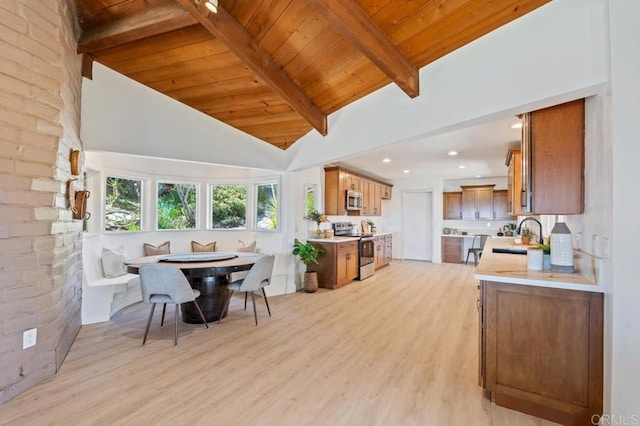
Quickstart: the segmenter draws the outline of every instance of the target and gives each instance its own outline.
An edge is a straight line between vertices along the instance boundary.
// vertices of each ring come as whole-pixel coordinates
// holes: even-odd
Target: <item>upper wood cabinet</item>
[[[493,187],[496,185],[483,185],[479,186],[461,186],[462,190],[462,219],[469,220],[491,220],[494,218],[493,205]]]
[[[443,219],[462,219],[462,192],[443,192]]]
[[[391,199],[391,191],[392,185],[376,181],[374,179],[361,175],[356,174],[348,170],[341,167],[325,167],[325,213],[329,215],[343,215],[378,216],[382,215],[382,199]],[[347,190],[354,190],[363,194],[363,204],[361,211],[347,211],[345,207],[345,198]]]
[[[493,190],[493,202],[494,216],[494,220],[512,220],[513,218],[511,214],[508,210],[509,201],[508,190]]]
[[[391,186],[390,186],[386,184],[382,184],[382,194],[381,198],[387,200],[391,199],[392,193],[392,191]]]
[[[507,154],[506,164],[508,168],[508,180],[507,211],[510,216],[522,215],[521,207],[522,173],[522,160],[521,149],[517,148],[510,148]]]
[[[584,99],[574,101],[529,113],[523,115],[522,146],[522,184],[523,196],[521,202],[523,213],[548,214],[582,214],[584,210],[584,136],[585,116]]]

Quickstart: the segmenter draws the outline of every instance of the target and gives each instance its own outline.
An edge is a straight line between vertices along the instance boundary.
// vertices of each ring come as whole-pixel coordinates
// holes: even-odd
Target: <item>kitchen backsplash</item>
[[[446,226],[451,229],[456,229],[460,232],[465,230],[469,235],[474,234],[483,234],[496,235],[499,228],[501,228],[508,223],[516,223],[516,221],[505,221],[501,220],[491,221],[463,220],[443,220],[443,230]]]

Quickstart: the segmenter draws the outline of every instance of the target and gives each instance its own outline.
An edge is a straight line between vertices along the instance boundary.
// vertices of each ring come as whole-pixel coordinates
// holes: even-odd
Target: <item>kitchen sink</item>
[[[493,247],[492,252],[496,253],[500,253],[517,254],[525,255],[527,254],[527,250],[523,248],[494,248]]]

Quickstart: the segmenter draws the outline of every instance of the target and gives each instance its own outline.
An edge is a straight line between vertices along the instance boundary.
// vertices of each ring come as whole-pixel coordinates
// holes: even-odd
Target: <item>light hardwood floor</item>
[[[172,309],[168,311],[168,326],[160,330],[158,311],[146,345],[140,346],[150,306],[139,303],[120,312],[108,323],[83,326],[59,374],[0,406],[0,424],[23,425],[43,424],[154,425],[498,425],[550,425],[546,421],[490,404],[477,384],[477,291],[471,266],[396,260],[371,278],[333,291],[322,289],[313,294],[301,293],[270,298],[273,317],[269,318],[263,303],[258,306],[259,326],[255,328],[250,303],[247,312],[242,309],[242,297],[234,297],[229,317],[207,329],[200,325],[180,324],[178,347],[172,345]]]

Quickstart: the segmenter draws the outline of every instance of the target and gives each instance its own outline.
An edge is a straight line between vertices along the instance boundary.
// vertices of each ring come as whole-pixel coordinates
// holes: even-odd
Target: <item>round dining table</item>
[[[227,287],[229,275],[234,272],[246,271],[250,269],[257,260],[264,255],[256,253],[212,252],[208,256],[204,253],[184,253],[150,256],[129,260],[125,264],[127,272],[137,274],[139,273],[139,268],[144,265],[155,265],[159,267],[176,267],[182,270],[192,288],[200,291],[200,296],[196,299],[208,323],[227,316],[227,302],[230,297],[230,292]],[[182,303],[181,308],[183,322],[188,323],[202,323],[202,319],[193,303]]]

